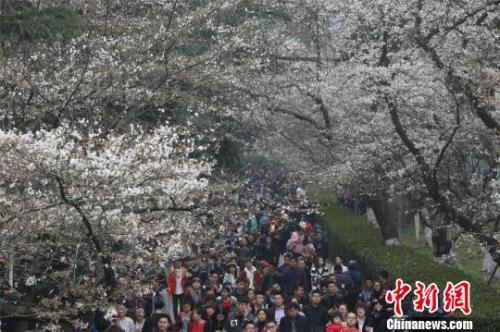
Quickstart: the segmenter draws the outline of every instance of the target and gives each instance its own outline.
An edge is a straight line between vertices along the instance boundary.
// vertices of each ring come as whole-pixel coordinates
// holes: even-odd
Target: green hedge
[[[475,331],[500,331],[500,294],[495,290],[480,281],[475,280],[463,272],[454,268],[441,265],[432,260],[428,256],[408,247],[400,246],[385,246],[378,230],[368,223],[365,218],[353,215],[350,210],[336,205],[334,195],[320,194],[314,197],[325,206],[323,210],[322,223],[324,227],[331,235],[330,254],[356,259],[361,269],[365,274],[370,276],[383,269],[387,270],[393,279],[400,278],[415,287],[415,281],[421,281],[427,284],[433,282],[438,284],[440,291],[444,290],[447,281],[458,282],[467,279],[471,284],[471,297],[472,313],[470,317],[475,321]]]
[[[83,16],[69,9],[61,8],[48,8],[39,11],[35,10],[27,10],[18,14],[1,16],[0,19],[0,41],[4,41],[13,38],[19,38],[24,41],[33,41],[42,39],[46,40],[60,35],[66,38],[74,37],[83,33],[86,28],[87,22]]]

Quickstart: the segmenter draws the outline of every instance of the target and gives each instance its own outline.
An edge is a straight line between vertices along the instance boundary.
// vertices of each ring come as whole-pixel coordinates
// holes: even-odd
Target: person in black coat
[[[298,332],[311,332],[311,329],[309,321],[307,317],[299,315],[299,307],[297,303],[292,303],[287,306],[286,312],[286,316],[281,319],[279,326],[279,332],[289,332],[293,331]]]
[[[163,302],[159,301],[158,301],[154,303],[154,312],[151,317],[147,318],[143,326],[142,331],[143,332],[150,332],[154,331],[154,330],[157,325],[158,321],[160,317],[163,317],[164,313],[164,308],[165,306]]]
[[[218,327],[217,316],[217,311],[216,309],[213,305],[209,304],[205,307],[204,313],[204,317],[203,318],[206,322],[204,329],[204,332],[213,332],[217,331]]]
[[[317,290],[313,290],[311,294],[310,300],[310,304],[305,306],[302,311],[309,320],[311,327],[311,332],[323,332],[325,329],[325,327],[329,320],[328,310],[321,304],[321,292]]]
[[[260,258],[258,259],[264,260],[271,264],[276,265],[277,265],[279,257],[279,252],[275,245],[274,246],[273,241],[270,236],[266,236],[265,241],[260,248],[258,257]]]
[[[306,274],[303,268],[299,268],[297,260],[295,257],[291,257],[289,262],[289,266],[284,270],[282,279],[283,287],[284,292],[289,296],[293,295],[293,291],[297,285],[307,286],[308,282]]]

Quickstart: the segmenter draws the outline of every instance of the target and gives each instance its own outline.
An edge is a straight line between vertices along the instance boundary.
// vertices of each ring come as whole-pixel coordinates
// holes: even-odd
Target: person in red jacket
[[[332,319],[326,326],[325,332],[343,332],[342,317],[340,313],[341,312],[335,311],[332,316]]]
[[[343,332],[359,332],[359,330],[357,326],[357,318],[355,313],[351,312],[350,311],[347,315],[346,322],[347,327],[344,327]]]
[[[245,262],[245,266],[244,270],[240,272],[240,279],[243,280],[247,281],[249,285],[249,288],[257,291],[261,291],[260,290],[262,283],[262,276],[261,274],[253,264],[251,260],[249,260]]]
[[[201,313],[199,309],[193,309],[192,312],[192,320],[189,326],[189,332],[203,332],[205,327],[206,322],[202,319],[202,317]]]
[[[177,322],[178,319],[179,309],[183,304],[184,300],[185,288],[187,284],[188,279],[186,269],[182,266],[182,262],[179,260],[174,262],[174,266],[172,270],[168,275],[167,280],[167,291],[172,297],[174,317]]]

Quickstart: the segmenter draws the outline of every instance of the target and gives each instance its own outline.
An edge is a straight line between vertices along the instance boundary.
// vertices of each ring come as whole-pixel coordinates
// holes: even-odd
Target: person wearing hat
[[[227,332],[244,332],[244,323],[248,321],[254,321],[255,319],[250,313],[248,302],[248,298],[245,296],[239,296],[237,299],[237,304],[235,309],[228,314],[226,321],[224,325],[224,330]]]
[[[279,332],[311,332],[311,327],[308,318],[302,315],[299,315],[300,308],[298,304],[293,302],[286,307],[286,315],[280,320],[279,327]]]

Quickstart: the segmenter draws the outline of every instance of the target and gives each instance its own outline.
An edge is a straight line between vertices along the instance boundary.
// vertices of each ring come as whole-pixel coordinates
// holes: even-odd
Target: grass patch
[[[471,304],[473,310],[471,316],[475,321],[475,328],[482,330],[488,328],[500,329],[500,294],[494,287],[489,287],[475,278],[455,268],[441,265],[435,262],[429,254],[420,252],[407,246],[393,247],[385,246],[379,232],[362,217],[353,215],[350,210],[337,206],[333,195],[321,193],[311,197],[324,205],[322,220],[323,226],[329,231],[331,238],[331,244],[330,249],[333,254],[353,258],[357,260],[365,275],[372,275],[382,269],[388,270],[392,278],[401,278],[414,287],[416,280],[426,283],[436,282],[442,291],[447,281],[456,282],[467,280],[471,283]]]

